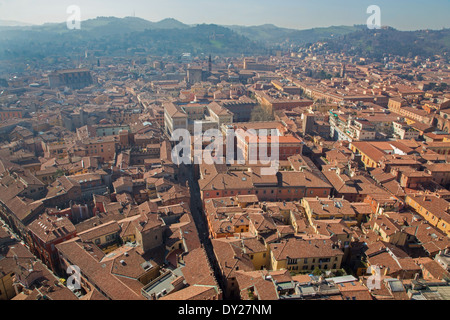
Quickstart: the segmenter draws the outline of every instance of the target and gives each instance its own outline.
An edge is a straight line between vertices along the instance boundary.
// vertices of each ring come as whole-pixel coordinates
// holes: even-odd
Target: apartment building
[[[431,195],[418,195],[411,194],[407,195],[405,201],[407,205],[411,207],[427,221],[432,225],[444,233],[450,236],[450,203],[444,199]]]
[[[306,239],[293,239],[284,240],[279,243],[269,244],[271,265],[271,270],[285,270],[301,272],[302,271],[312,271],[318,268],[322,270],[333,270],[340,269],[344,253],[336,244],[329,240],[315,239],[308,240]]]
[[[53,72],[48,75],[49,86],[52,88],[58,88],[56,87],[66,86],[73,89],[81,89],[85,87],[89,86],[93,84],[93,78],[90,71],[86,69],[70,69],[68,70],[60,70]]]

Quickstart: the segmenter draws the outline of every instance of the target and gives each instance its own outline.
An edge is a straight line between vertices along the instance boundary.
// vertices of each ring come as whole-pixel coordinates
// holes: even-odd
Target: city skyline
[[[363,301],[449,301],[450,295],[450,23],[446,21],[450,0],[437,0],[425,5],[417,0],[343,0],[286,0],[276,3],[265,0],[225,1],[187,0],[0,0],[0,301],[141,301],[152,306],[151,313],[167,317],[192,316],[211,318],[298,314],[308,302]],[[332,316],[343,316],[349,309],[320,308],[332,311]]]
[[[244,2],[233,0],[227,2],[195,0],[189,2],[178,0],[169,0],[162,2],[153,1],[131,0],[126,2],[115,0],[106,2],[101,0],[93,1],[80,0],[75,3],[73,0],[41,0],[37,1],[25,0],[0,0],[0,20],[19,22],[38,25],[46,23],[65,22],[69,16],[66,9],[73,4],[80,7],[82,21],[102,16],[111,16],[120,17],[134,16],[151,21],[158,21],[168,18],[173,18],[187,24],[202,24],[237,25],[250,26],[272,24],[281,27],[296,29],[304,29],[342,25],[365,24],[370,15],[366,9],[373,4],[381,8],[381,24],[402,30],[441,29],[450,27],[450,23],[445,14],[450,8],[450,2],[443,0],[436,0],[424,7],[420,1],[397,1],[393,3],[385,0],[371,1],[365,1],[349,0],[337,3],[331,0],[312,1],[302,1],[286,0],[277,5],[265,0],[261,1],[249,0]]]

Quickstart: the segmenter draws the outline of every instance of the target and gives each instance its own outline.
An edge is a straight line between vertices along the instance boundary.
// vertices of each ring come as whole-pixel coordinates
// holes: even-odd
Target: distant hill
[[[175,19],[171,18],[167,18],[167,19],[162,20],[154,24],[155,27],[161,29],[185,29],[191,27]]]
[[[387,55],[395,55],[407,57],[421,56],[428,57],[436,55],[443,55],[450,52],[450,29],[436,30],[406,31],[401,31],[389,27],[378,30],[374,30],[364,29],[344,35],[335,39],[328,39],[327,44],[320,49],[335,52],[343,52],[363,57],[380,58]]]
[[[0,59],[40,58],[59,55],[84,55],[85,50],[95,50],[97,55],[127,55],[139,52],[158,55],[171,55],[186,52],[234,56],[268,54],[279,48],[286,49],[306,47],[319,41],[327,43],[318,50],[324,50],[380,58],[387,54],[406,56],[417,55],[426,56],[448,52],[450,41],[450,30],[404,32],[389,28],[381,30],[370,30],[363,26],[337,26],[300,30],[282,28],[269,24],[258,26],[222,26],[210,24],[188,25],[170,17],[157,23],[134,17],[117,18],[113,17],[97,17],[99,18],[82,21],[80,30],[69,30],[66,23],[49,23],[37,26],[26,26],[16,25],[0,26]]]
[[[0,27],[17,27],[32,26],[32,24],[25,23],[17,21],[7,20],[0,20]]]
[[[190,27],[174,19],[167,19],[157,22],[153,22],[143,19],[135,17],[127,17],[123,18],[111,17],[96,17],[98,18],[86,20],[81,22],[81,30],[83,31],[92,33],[92,36],[98,36],[116,34],[120,34],[132,32],[139,32],[150,29],[184,29]],[[48,23],[41,25],[34,26],[16,25],[9,25],[7,30],[26,31],[36,31],[58,33],[66,33],[74,31],[67,28],[67,22],[62,23]]]
[[[40,57],[60,53],[66,54],[83,49],[94,49],[105,54],[122,54],[136,49],[155,54],[170,54],[177,53],[182,49],[188,52],[201,52],[213,54],[250,55],[267,53],[274,47],[288,47],[292,44],[301,45],[339,36],[357,30],[357,27],[347,27],[343,26],[305,30],[296,30],[278,27],[274,25],[267,25],[250,27],[206,25],[187,25],[171,17],[158,22],[153,22],[134,17],[119,18],[115,17],[98,17],[94,19],[82,21],[80,30],[69,30],[66,23],[49,23],[37,26],[12,26],[0,27],[0,46],[4,51],[0,50],[0,57],[16,57],[27,56]]]
[[[309,43],[313,43],[335,37],[354,32],[361,29],[361,26],[335,26],[324,28],[317,28],[302,30],[289,29],[285,28],[281,28],[271,24],[266,24],[266,25],[246,27],[244,26],[227,26],[231,29],[253,40],[259,41],[271,45],[275,44],[277,45],[286,44],[303,45]]]
[[[81,22],[81,30],[68,30],[66,23],[48,24],[30,27],[0,27],[0,58],[40,58],[55,55],[83,55],[85,50],[94,50],[100,55],[125,55],[140,52],[159,55],[171,54],[180,54],[184,52],[237,56],[238,55],[267,54],[266,47],[239,34],[230,29],[216,25],[203,25],[189,26],[174,19],[167,19],[157,22],[151,22],[143,19],[132,17],[123,18],[107,17],[101,17]]]

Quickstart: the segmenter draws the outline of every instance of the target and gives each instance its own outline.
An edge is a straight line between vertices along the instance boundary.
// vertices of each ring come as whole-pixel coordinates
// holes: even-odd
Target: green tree
[[[340,270],[336,270],[335,275],[338,277],[347,275],[346,274],[346,273],[344,269],[338,269]]]
[[[321,276],[322,275],[322,271],[317,267],[316,267],[313,272],[313,275],[317,276]]]
[[[65,172],[63,170],[59,169],[58,169],[55,174],[55,179],[56,179],[60,177],[65,175]]]
[[[273,121],[274,119],[274,117],[272,113],[271,113],[266,109],[261,106],[257,106],[252,112],[251,117],[251,122],[264,121]]]

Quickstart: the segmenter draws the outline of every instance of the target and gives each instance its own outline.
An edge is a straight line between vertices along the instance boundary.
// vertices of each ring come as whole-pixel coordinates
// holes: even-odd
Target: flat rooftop
[[[165,289],[165,292],[169,293],[175,288],[172,284],[173,281],[179,277],[183,277],[183,274],[180,267],[176,269],[170,270],[161,276],[150,283],[150,284],[143,288],[143,291],[149,295],[150,296],[153,294],[157,295],[158,293],[162,293]]]

